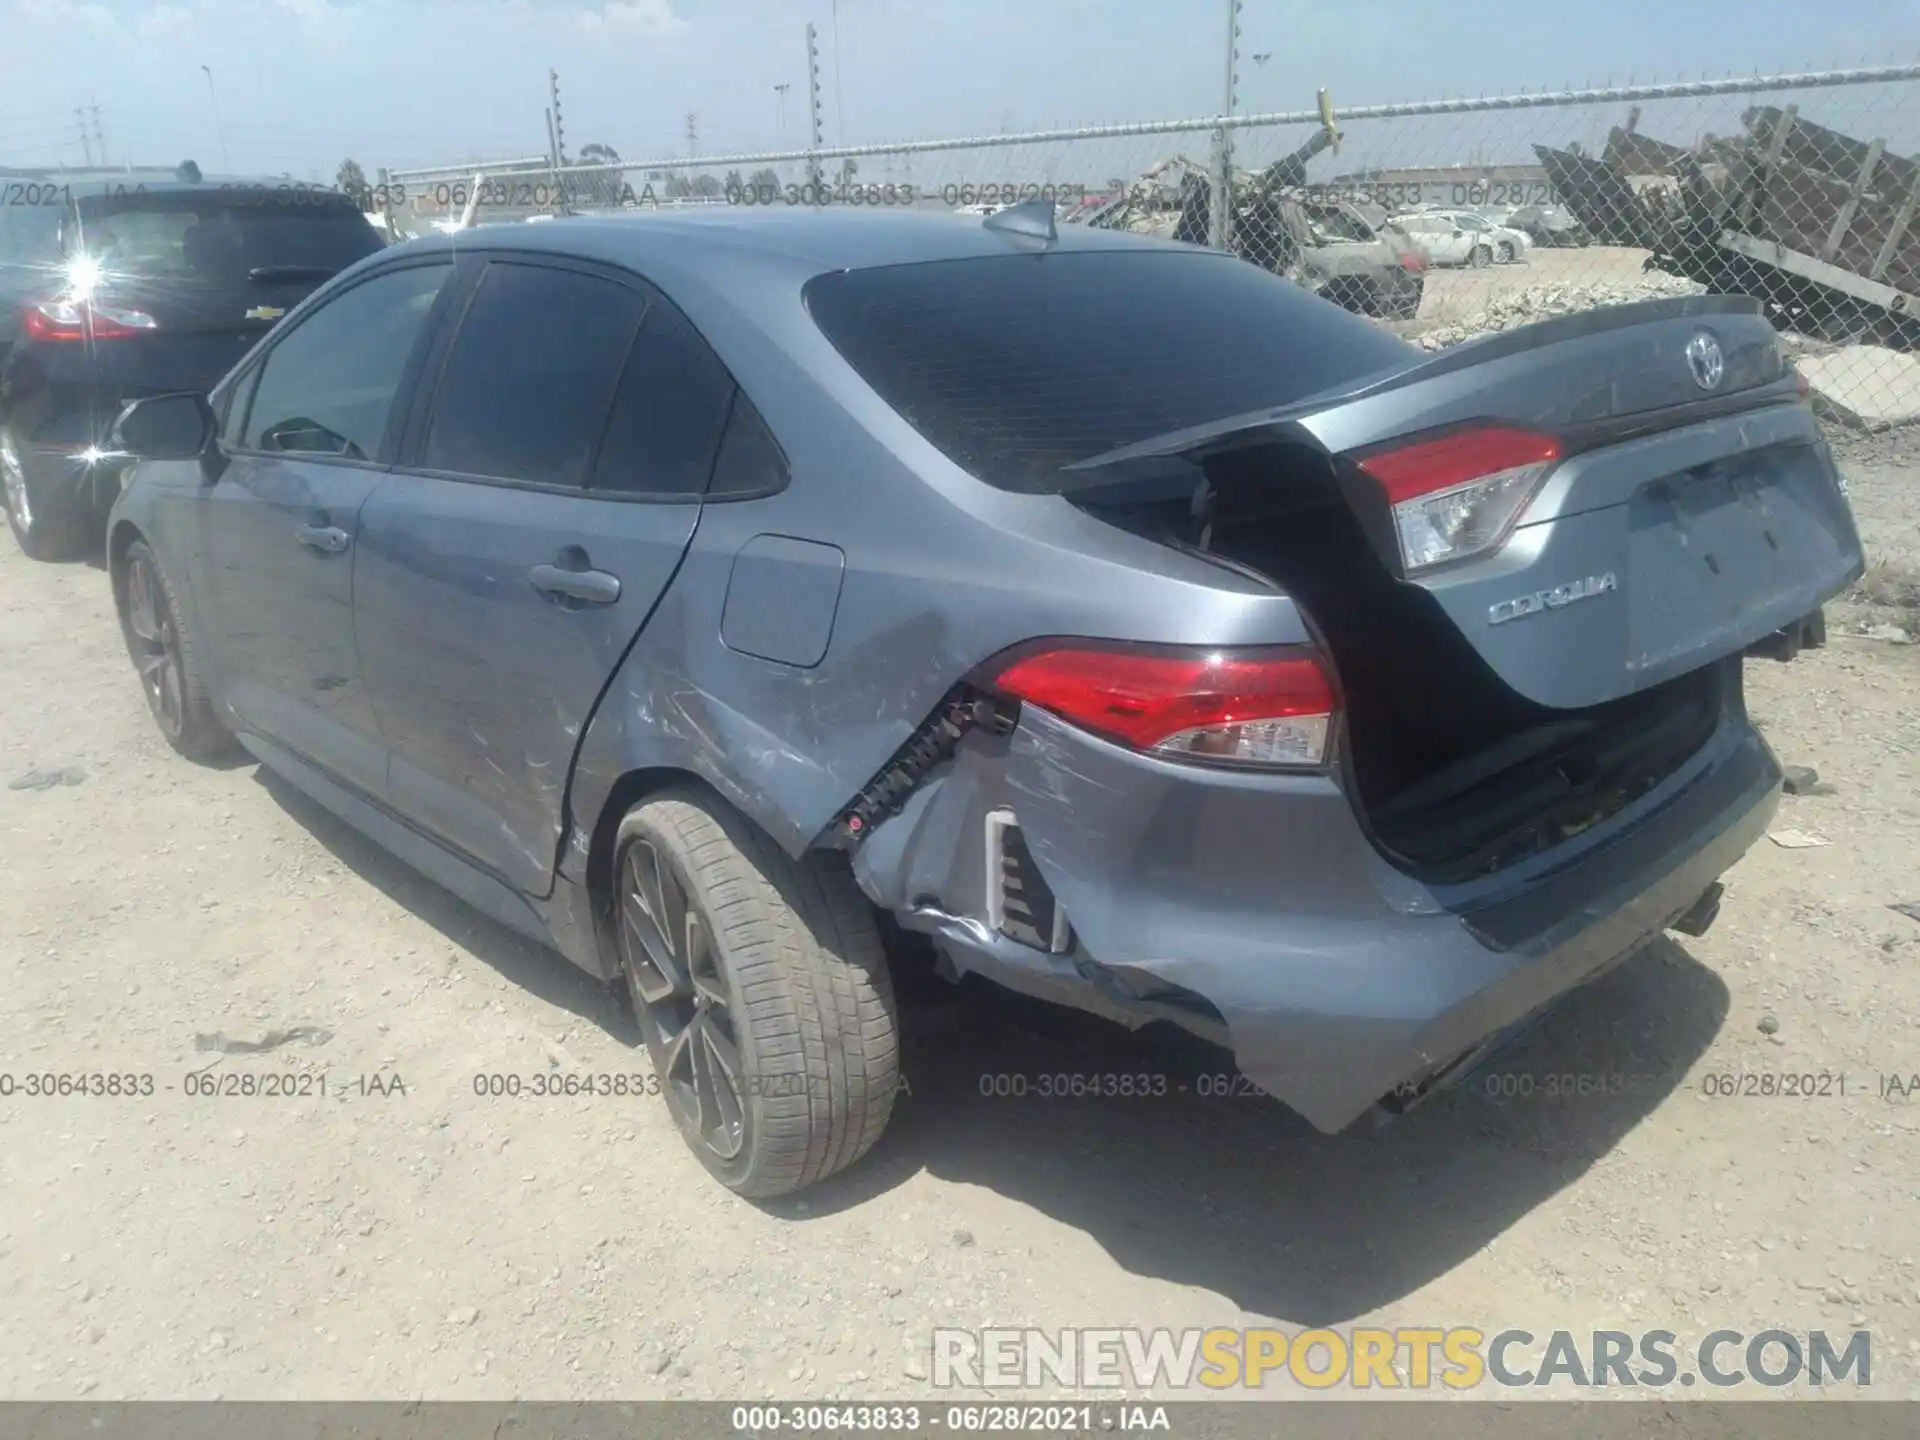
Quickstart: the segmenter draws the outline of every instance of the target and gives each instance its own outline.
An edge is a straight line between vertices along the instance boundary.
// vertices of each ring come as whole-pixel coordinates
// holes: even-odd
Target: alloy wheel
[[[668,1101],[683,1129],[720,1161],[733,1161],[746,1146],[746,1087],[733,996],[712,925],[673,858],[643,835],[630,844],[622,863],[619,904],[620,946],[628,983]]]
[[[184,684],[177,629],[155,566],[145,554],[136,554],[128,567],[126,625],[129,647],[152,712],[168,736],[179,737],[184,719]]]

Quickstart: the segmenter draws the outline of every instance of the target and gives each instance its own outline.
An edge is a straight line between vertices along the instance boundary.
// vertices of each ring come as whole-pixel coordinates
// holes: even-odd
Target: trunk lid
[[[1489,336],[1329,394],[1143,441],[1069,467],[1065,493],[1084,499],[1130,475],[1163,474],[1169,463],[1213,473],[1216,458],[1278,441],[1329,454],[1342,493],[1391,572],[1427,594],[1495,676],[1528,702],[1568,710],[1614,701],[1742,649],[1809,613],[1858,577],[1864,565],[1860,542],[1825,443],[1757,303],[1741,298],[1691,297],[1591,311]],[[1408,575],[1387,494],[1358,462],[1409,442],[1486,426],[1512,427],[1554,439],[1559,457],[1525,500],[1498,548]]]

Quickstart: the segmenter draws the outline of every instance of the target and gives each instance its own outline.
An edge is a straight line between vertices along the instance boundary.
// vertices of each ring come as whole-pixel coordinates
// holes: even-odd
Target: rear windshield
[[[1197,250],[1069,251],[1040,256],[1010,255],[844,271],[818,276],[807,285],[806,301],[815,322],[863,379],[928,440],[977,478],[1006,490],[1045,494],[1062,488],[1061,466],[1163,433],[1291,402],[1402,363],[1418,352],[1366,320],[1314,298],[1292,283],[1229,255]]]
[[[256,200],[244,191],[238,200],[214,194],[124,196],[81,206],[78,244],[110,270],[144,278],[179,280],[225,286],[244,286],[256,270],[285,267],[333,273],[382,248],[380,236],[350,202]]]

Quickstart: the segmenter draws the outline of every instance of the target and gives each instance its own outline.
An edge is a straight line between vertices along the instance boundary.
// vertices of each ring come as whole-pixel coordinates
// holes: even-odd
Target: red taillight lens
[[[1008,695],[1051,712],[1094,733],[1164,757],[1264,766],[1318,766],[1324,762],[1337,698],[1327,673],[1316,656],[1298,649],[1228,650],[1113,645],[1084,640],[1028,645],[993,675],[992,685]]]
[[[158,322],[144,312],[110,308],[81,301],[58,299],[28,305],[23,326],[29,338],[42,341],[99,340],[131,337],[155,330]]]
[[[1562,457],[1562,445],[1555,438],[1511,427],[1483,424],[1357,456],[1358,467],[1378,482],[1393,512],[1403,565],[1409,574],[1498,549],[1543,478]]]
[[[1402,269],[1412,273],[1423,273],[1426,268],[1426,262],[1424,257],[1416,252],[1400,252],[1399,263]]]

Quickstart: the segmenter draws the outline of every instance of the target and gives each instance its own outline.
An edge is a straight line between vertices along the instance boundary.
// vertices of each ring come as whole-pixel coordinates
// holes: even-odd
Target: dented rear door
[[[631,279],[543,255],[486,263],[439,374],[436,392],[411,424],[400,465],[363,510],[354,602],[361,661],[389,752],[388,796],[408,819],[525,894],[548,893],[563,829],[566,786],[580,736],[616,668],[671,582],[689,543],[732,403],[732,381],[679,313]]]

